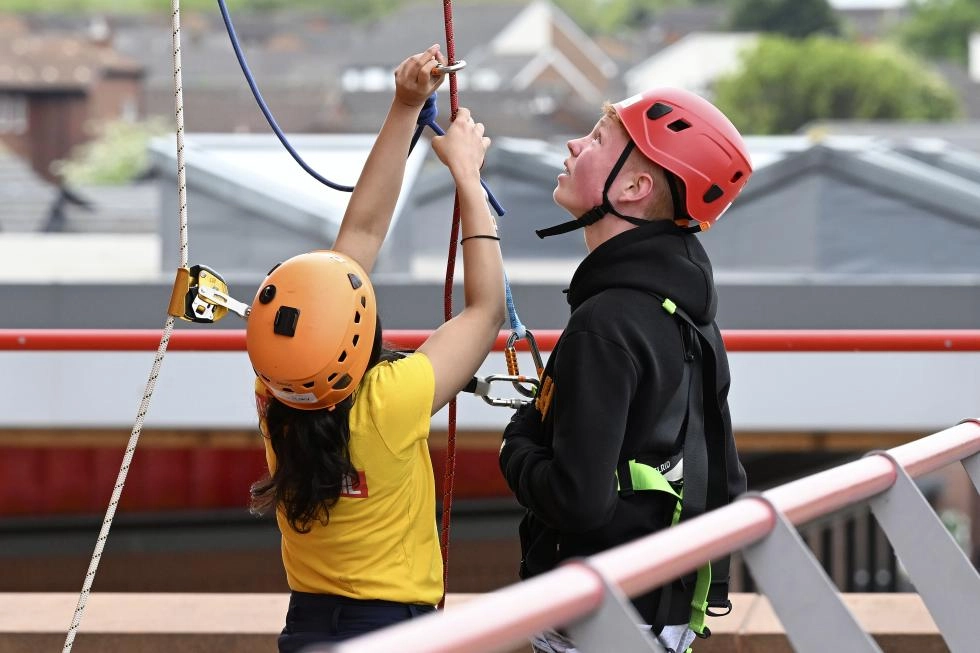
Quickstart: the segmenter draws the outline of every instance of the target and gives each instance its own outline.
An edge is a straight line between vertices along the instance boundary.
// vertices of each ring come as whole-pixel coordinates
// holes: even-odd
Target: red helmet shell
[[[751,162],[745,142],[731,121],[718,109],[704,98],[683,89],[665,87],[648,90],[613,105],[631,139],[645,156],[683,181],[686,194],[686,214],[708,228],[724,213],[747,182],[752,172]]]

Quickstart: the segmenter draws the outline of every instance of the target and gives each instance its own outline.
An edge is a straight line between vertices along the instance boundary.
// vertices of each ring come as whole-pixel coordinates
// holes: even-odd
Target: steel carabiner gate
[[[489,405],[516,409],[531,403],[538,390],[540,383],[537,379],[527,377],[520,375],[501,375],[493,374],[485,377],[474,377],[463,390],[480,397]],[[492,384],[498,382],[509,382],[524,393],[522,384],[528,384],[534,386],[530,395],[524,394],[527,399],[520,397],[495,397],[490,395]]]
[[[544,367],[539,349],[533,334],[530,330],[524,329],[524,336],[519,336],[517,332],[512,332],[505,346],[504,353],[509,377],[515,377],[512,382],[516,390],[526,397],[535,398],[540,388],[540,379],[543,375]],[[533,383],[534,387],[529,389],[523,384],[532,383],[530,379],[520,374],[517,358],[517,353],[514,345],[521,339],[527,340],[535,367],[538,379]]]

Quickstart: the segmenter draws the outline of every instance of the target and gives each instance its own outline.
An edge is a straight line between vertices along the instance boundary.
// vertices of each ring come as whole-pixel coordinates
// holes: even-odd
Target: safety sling
[[[666,311],[678,319],[683,339],[685,366],[681,386],[687,385],[686,397],[680,392],[672,403],[672,408],[682,400],[683,405],[667,411],[668,415],[683,416],[679,428],[683,435],[683,451],[669,459],[648,464],[642,456],[623,462],[617,468],[618,490],[624,496],[637,491],[657,491],[666,493],[676,500],[671,525],[696,517],[730,502],[727,479],[726,440],[725,419],[718,399],[717,384],[718,357],[711,337],[670,299],[654,295]],[[705,615],[720,616],[732,610],[728,597],[728,569],[731,560],[727,557],[715,563],[718,579],[712,579],[712,564],[708,562],[698,569],[691,607],[689,626],[699,637],[709,637],[710,631],[705,625]],[[662,588],[658,613],[652,625],[657,631],[667,624],[673,589],[672,582]],[[711,613],[710,608],[723,609],[720,613]],[[677,469],[681,464],[682,478]]]

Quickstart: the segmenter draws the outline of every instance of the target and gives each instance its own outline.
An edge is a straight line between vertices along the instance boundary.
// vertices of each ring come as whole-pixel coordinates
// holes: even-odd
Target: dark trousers
[[[410,604],[379,600],[362,600],[326,594],[314,594],[292,591],[284,629],[278,639],[279,653],[297,653],[307,646],[316,643],[340,642],[378,629],[431,612],[436,608],[432,605]]]

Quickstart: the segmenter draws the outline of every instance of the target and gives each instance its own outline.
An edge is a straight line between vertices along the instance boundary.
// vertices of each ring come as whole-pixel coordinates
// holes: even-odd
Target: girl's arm
[[[433,414],[447,404],[471,379],[490,351],[505,319],[504,273],[495,221],[491,215],[480,181],[480,169],[491,139],[484,137],[484,124],[474,122],[468,110],[461,107],[446,136],[433,138],[432,147],[453,175],[456,183],[460,209],[465,305],[463,310],[433,333],[419,349],[428,357],[434,369],[435,387],[432,409]],[[487,238],[471,236],[492,236]]]
[[[391,106],[353,191],[333,248],[357,261],[365,271],[370,273],[387,234],[403,181],[407,156],[420,111],[425,101],[441,84],[444,76],[431,74],[435,66],[446,61],[437,44],[408,58],[399,65],[394,74],[396,86]]]

